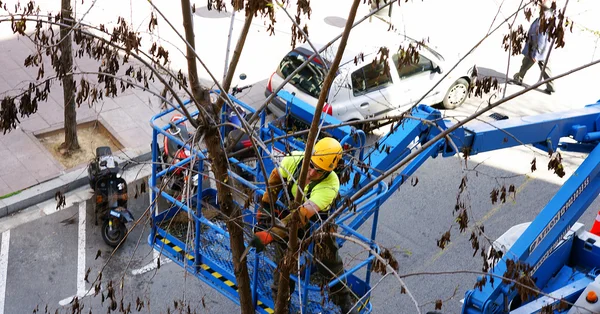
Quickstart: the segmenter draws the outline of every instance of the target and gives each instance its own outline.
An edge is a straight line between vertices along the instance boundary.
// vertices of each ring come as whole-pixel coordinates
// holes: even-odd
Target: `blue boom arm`
[[[449,135],[458,149],[441,139],[422,152],[402,169],[389,185],[382,181],[378,186],[355,202],[359,209],[347,212],[336,220],[345,233],[350,233],[378,249],[374,241],[376,233],[379,206],[384,202],[428,159],[441,155],[447,157],[461,152],[470,155],[520,145],[531,144],[546,151],[555,151],[559,148],[584,149],[591,152],[589,156],[553,198],[505,256],[532,265],[536,270],[537,285],[543,285],[566,263],[553,257],[567,251],[561,239],[599,193],[600,149],[595,148],[600,136],[600,102],[581,109],[518,119],[497,121],[489,124],[479,123],[458,128]],[[160,195],[175,205],[164,210],[152,210],[152,230],[148,243],[237,303],[238,297],[231,255],[228,245],[226,228],[203,217],[202,211],[168,195],[157,186],[158,178],[191,161],[190,157],[160,172],[154,165],[150,182],[153,199]],[[418,147],[450,127],[451,123],[442,119],[441,112],[421,104],[412,110],[411,118],[395,124],[391,131],[378,141],[380,146],[366,151],[364,133],[347,126],[337,126],[323,131],[338,139],[342,145],[346,144],[357,149],[352,158],[368,166],[364,171],[355,165],[355,173],[351,173],[349,181],[340,188],[340,195],[352,195],[372,179],[391,169]],[[495,313],[508,311],[508,305],[517,293],[510,286],[496,279],[493,286],[489,279],[481,290],[467,291],[463,313]],[[248,256],[255,307],[260,313],[272,313],[273,302],[269,285],[275,264],[250,251]],[[187,211],[194,219],[196,228],[194,244],[188,245],[162,228],[162,223],[172,218],[179,209]],[[368,299],[371,255],[367,259],[343,275],[356,293]],[[322,304],[321,287],[305,284],[302,290],[303,299],[297,298],[292,302],[295,309],[304,308],[308,313],[327,312],[328,307]],[[297,99],[291,94],[281,91],[277,95],[288,102],[288,114],[309,125],[314,118],[314,108]],[[161,134],[181,145],[186,145],[165,131],[169,126],[159,126],[155,122],[168,111],[153,117],[153,163],[157,163],[159,148],[157,135]],[[288,127],[280,128],[272,123],[266,124],[263,115],[259,135],[264,140],[276,136],[285,135]],[[276,141],[266,148],[274,151],[287,152],[290,148],[303,149],[304,143],[293,138]],[[197,190],[196,204],[201,200],[212,206],[217,206],[215,189],[205,188]],[[373,225],[370,240],[355,231],[372,216]],[[506,260],[502,259],[489,276],[502,276],[506,268]],[[341,122],[330,116],[323,115],[320,122],[325,126],[335,126]],[[354,272],[367,264],[367,269],[364,281],[354,276]],[[269,170],[274,166],[263,152],[262,156]],[[368,301],[359,309],[364,312],[372,311]],[[560,138],[570,137],[575,143],[564,144]],[[588,282],[577,277],[579,290]],[[262,186],[251,184],[253,190],[260,193]],[[200,161],[205,159],[202,152],[194,152]],[[236,174],[230,173],[241,182],[250,184]],[[240,165],[243,170],[258,171],[251,167]],[[203,172],[203,162],[199,162],[198,171]],[[240,105],[250,111],[244,104],[234,99]],[[197,185],[202,186],[202,175]],[[257,174],[258,181],[265,181]],[[360,178],[353,180],[357,174]]]
[[[533,267],[533,275],[539,288],[545,286],[549,279],[561,269],[564,264],[552,262],[545,263],[550,255],[558,249],[563,238],[600,192],[600,148],[596,146],[598,138],[598,124],[600,117],[600,102],[581,109],[567,112],[548,114],[512,120],[502,120],[489,125],[480,124],[473,128],[462,128],[453,134],[461,150],[468,150],[471,154],[524,144],[533,144],[537,147],[553,152],[559,147],[572,147],[576,144],[560,145],[560,138],[570,137],[582,145],[591,149],[591,153],[534,220],[517,241],[498,263],[487,277],[486,283],[481,290],[476,289],[466,292],[463,313],[505,313],[509,311],[509,303],[517,294],[516,289],[511,289],[513,285],[502,283],[498,276],[503,276],[507,269],[507,260],[520,261]],[[490,277],[495,277],[492,285]]]

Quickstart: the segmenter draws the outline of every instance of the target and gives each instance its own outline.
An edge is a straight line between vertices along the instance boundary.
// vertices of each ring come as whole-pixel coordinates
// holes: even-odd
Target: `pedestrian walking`
[[[527,39],[524,47],[522,51],[523,57],[522,64],[519,71],[513,77],[518,84],[522,84],[523,79],[527,71],[536,63],[537,63],[542,73],[543,79],[547,79],[552,76],[550,64],[547,59],[549,48],[551,45],[548,38],[548,34],[540,29],[540,17],[549,18],[553,13],[552,4],[552,0],[544,0],[540,6],[541,15],[533,21],[527,34]],[[546,85],[545,93],[550,94],[555,92],[554,82],[550,81]]]

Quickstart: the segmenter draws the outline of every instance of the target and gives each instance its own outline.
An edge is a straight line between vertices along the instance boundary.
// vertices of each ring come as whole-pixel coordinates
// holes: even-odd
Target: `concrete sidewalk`
[[[87,161],[73,168],[68,169],[59,162],[38,139],[37,135],[63,129],[64,125],[62,86],[55,84],[47,102],[40,102],[36,113],[28,117],[19,118],[20,122],[17,128],[6,134],[0,134],[0,217],[53,197],[57,191],[65,192],[87,184]],[[150,161],[150,146],[152,139],[152,128],[149,123],[150,119],[161,111],[158,98],[146,92],[127,90],[115,99],[106,97],[98,104],[91,107],[82,104],[77,110],[77,118],[78,124],[96,120],[123,146],[122,151],[112,151],[124,159],[139,161]],[[0,95],[14,95],[24,86],[35,80],[36,73],[22,66],[24,58],[33,52],[31,44],[16,38],[3,41],[0,47],[0,66],[3,70],[0,74]],[[239,95],[242,100],[252,105],[262,102],[265,85],[264,81],[247,83],[254,83],[252,88]],[[93,61],[88,62],[75,59],[78,67],[93,67]],[[46,69],[52,68],[47,64]]]
[[[70,169],[65,168],[40,142],[37,135],[62,129],[64,122],[62,85],[54,84],[47,102],[40,103],[36,113],[28,117],[21,117],[17,129],[5,134],[0,134],[0,217],[12,212],[52,197],[57,190],[68,191],[86,183],[87,162]],[[99,104],[91,107],[83,105],[77,109],[77,124],[97,120],[124,148],[117,153],[126,159],[149,159],[152,130],[148,120],[161,110],[158,98],[146,92],[127,90],[116,98],[105,97]],[[277,27],[280,36],[272,37],[268,35],[262,21],[258,20],[253,24],[248,41],[256,44],[247,46],[241,60],[232,85],[254,84],[252,88],[238,95],[241,100],[256,108],[264,102],[264,92],[268,78],[275,69],[280,59],[289,49],[289,38],[284,35],[289,32],[290,22],[283,18],[283,12],[278,12],[281,21]],[[24,68],[24,59],[34,51],[33,45],[28,39],[13,35],[8,24],[0,30],[0,96],[17,94],[37,77],[37,69]],[[205,7],[199,7],[195,16],[196,40],[200,56],[205,63],[209,65],[215,76],[220,78],[223,68],[231,13],[224,12],[220,14],[213,11],[208,12]],[[120,15],[133,18],[133,25],[146,25],[151,9],[142,1],[136,1],[137,10],[129,13],[129,6],[114,6],[119,2],[107,1],[95,5],[85,19],[95,23],[103,23],[108,27],[116,22],[116,16]],[[172,19],[172,23],[180,26],[181,8],[165,3],[162,11]],[[184,56],[171,46],[171,68],[186,70]],[[96,72],[99,62],[75,58],[74,62],[78,70]],[[231,50],[235,45],[244,17],[244,13],[237,13],[235,21]],[[164,23],[160,34],[172,43],[180,40],[169,30]],[[206,72],[200,68],[200,75],[205,86],[214,88]],[[42,0],[43,9],[56,10],[56,3]],[[53,74],[51,64],[46,60],[46,77]],[[242,82],[236,77],[241,73],[248,73],[248,79]],[[211,49],[203,49],[205,42],[211,42]],[[79,6],[78,12],[85,12],[86,8]],[[339,32],[339,27],[332,27],[331,31]],[[157,83],[156,90],[159,94],[162,89]],[[92,81],[94,76],[89,76],[85,79]],[[77,83],[82,77],[74,77]],[[260,62],[255,58],[260,53]],[[207,27],[213,31],[206,32]],[[185,48],[180,44],[179,49]]]

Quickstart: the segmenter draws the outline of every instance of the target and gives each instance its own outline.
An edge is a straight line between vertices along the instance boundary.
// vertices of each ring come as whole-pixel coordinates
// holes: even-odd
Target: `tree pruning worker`
[[[327,216],[328,212],[334,203],[339,191],[340,184],[338,176],[334,171],[342,157],[343,150],[341,145],[335,138],[325,137],[315,144],[309,167],[302,204],[298,209],[302,231],[309,229],[309,220],[317,220],[314,218]],[[297,182],[304,155],[302,151],[296,151],[283,158],[279,168],[273,169],[268,180],[270,190],[261,197],[264,210],[270,211],[271,200],[275,201],[277,196],[284,186],[284,180],[291,198],[295,198],[297,191]],[[338,253],[339,248],[334,238],[327,236],[315,247],[315,257],[322,263],[316,263],[319,273],[329,281],[344,273],[343,262]],[[289,214],[281,220],[282,225],[276,225],[267,230],[256,232],[255,235],[264,246],[272,242],[276,242],[275,261],[278,265],[287,246],[288,231],[287,226],[293,216]],[[331,288],[330,293],[331,301],[340,307],[343,313],[358,313],[357,306],[350,312],[354,303],[351,297],[351,291],[346,287],[344,282],[340,282]],[[271,288],[275,297],[279,280],[279,273],[276,268],[273,278],[273,283]],[[295,282],[290,280],[290,293],[294,292]],[[325,254],[317,254],[317,250]]]

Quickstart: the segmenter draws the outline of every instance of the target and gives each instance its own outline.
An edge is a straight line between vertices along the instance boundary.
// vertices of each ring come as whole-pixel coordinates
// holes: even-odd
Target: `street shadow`
[[[496,70],[483,67],[477,67],[478,73],[478,77],[482,78],[485,77],[490,77],[494,78],[498,80],[498,83],[503,84],[507,82],[507,81],[511,84],[512,80],[509,73],[508,77],[505,73],[497,71]]]
[[[231,17],[232,13],[225,10],[224,10],[220,12],[218,11],[214,8],[209,9],[207,6],[203,6],[196,9],[196,10],[195,14],[200,17],[213,19],[226,18]]]
[[[524,89],[530,87],[530,85],[523,83],[518,83],[512,79],[512,72],[507,75],[505,73],[497,71],[493,69],[482,67],[478,67],[478,78],[491,77],[497,79],[498,83],[503,85],[503,84],[507,83],[511,85],[524,87]],[[545,85],[542,89],[538,88],[534,89],[534,90],[543,94],[547,94],[545,91]]]

